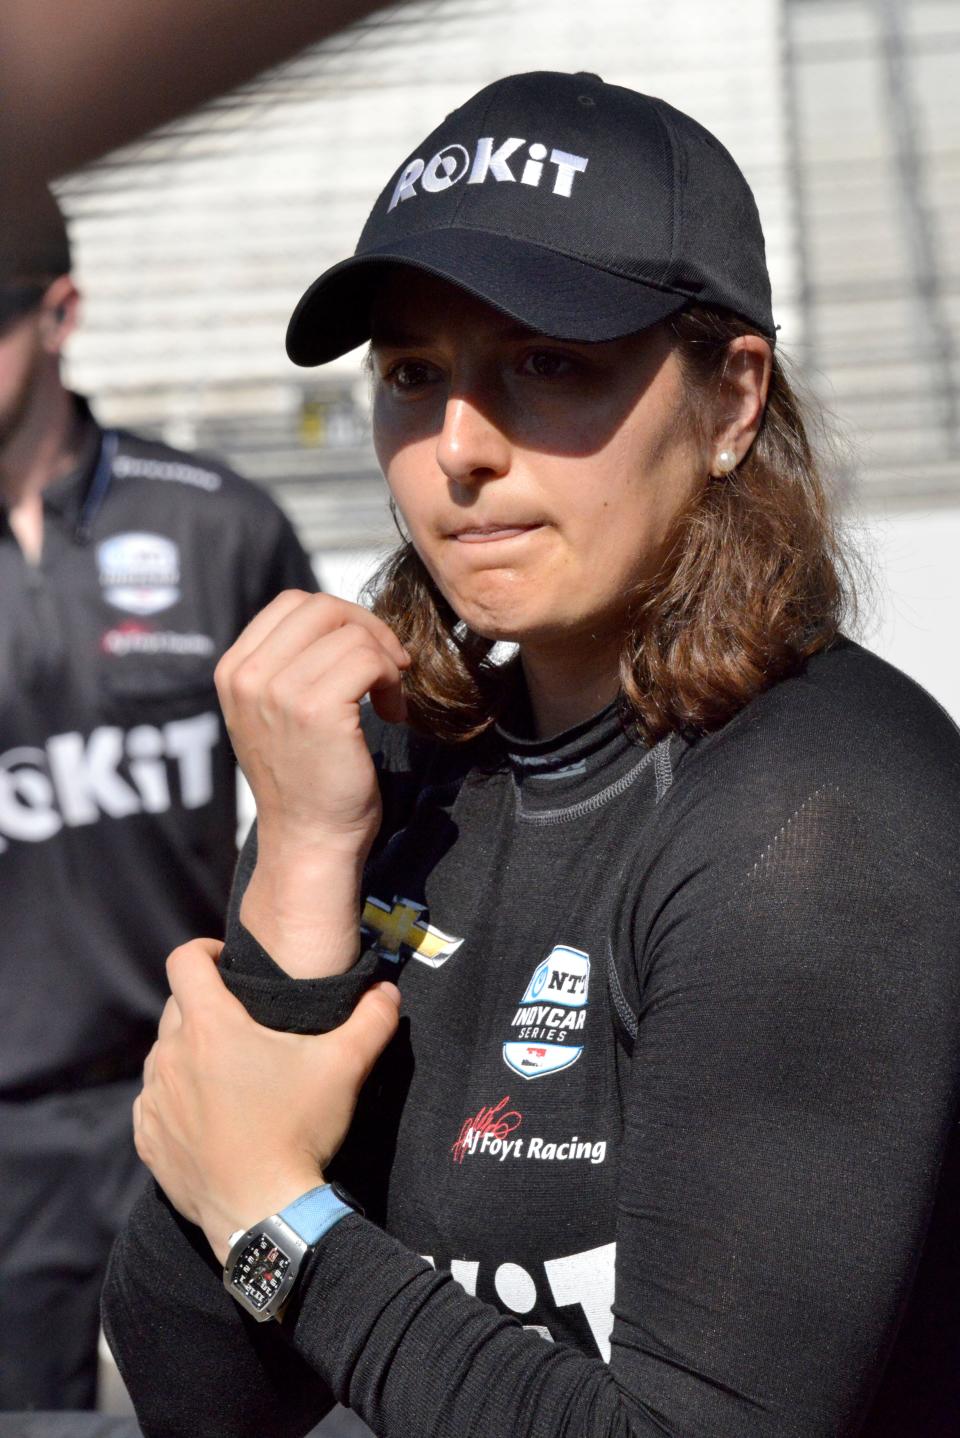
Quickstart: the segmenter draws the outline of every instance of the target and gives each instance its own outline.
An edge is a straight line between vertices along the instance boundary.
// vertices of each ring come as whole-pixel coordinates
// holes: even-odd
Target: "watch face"
[[[278,1292],[291,1262],[289,1255],[275,1245],[267,1233],[261,1233],[242,1250],[234,1266],[231,1281],[232,1285],[242,1293],[251,1307],[258,1312],[263,1311]]]

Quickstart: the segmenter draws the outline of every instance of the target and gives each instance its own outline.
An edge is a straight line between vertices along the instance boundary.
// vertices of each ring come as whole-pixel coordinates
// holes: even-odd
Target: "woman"
[[[839,636],[840,564],[802,422],[777,362],[760,223],[743,176],[712,136],[667,105],[584,76],[539,74],[498,81],[446,119],[384,189],[353,257],[317,281],[293,315],[287,348],[299,363],[320,363],[370,338],[377,452],[410,539],[386,567],[373,614],[325,597],[280,596],[221,661],[218,687],[240,759],[257,797],[259,830],[241,863],[226,947],[198,941],[170,957],[171,998],[134,1115],[139,1151],[159,1181],[117,1248],[106,1294],[107,1329],[147,1434],[301,1434],[338,1398],[388,1438],[460,1435],[933,1435],[953,1431],[960,1394],[955,1127],[959,1062],[956,861],[960,750],[951,724],[910,681]],[[505,664],[490,651],[502,640],[519,647]]]

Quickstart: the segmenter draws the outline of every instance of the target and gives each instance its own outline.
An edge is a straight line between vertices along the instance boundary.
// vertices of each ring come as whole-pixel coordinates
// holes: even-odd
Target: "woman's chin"
[[[548,628],[555,628],[557,620],[557,606],[552,606],[543,584],[538,587],[527,579],[508,572],[488,572],[470,577],[473,582],[440,585],[454,612],[475,633],[496,642],[521,643]]]
[[[486,640],[496,643],[505,643],[517,645],[522,644],[524,636],[523,632],[518,632],[516,625],[506,621],[498,622],[486,618],[472,619],[464,617],[462,621],[471,632]]]
[[[542,614],[492,613],[486,610],[464,606],[464,610],[456,611],[464,624],[474,633],[492,642],[523,646],[562,642],[568,636],[568,626],[558,622],[555,616],[548,617]]]

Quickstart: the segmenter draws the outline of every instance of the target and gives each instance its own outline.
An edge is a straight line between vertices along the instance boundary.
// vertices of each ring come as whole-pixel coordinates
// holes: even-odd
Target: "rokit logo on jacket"
[[[512,1261],[500,1261],[492,1273],[493,1288],[500,1306],[524,1319],[537,1308],[549,1317],[549,1309],[580,1308],[603,1361],[610,1363],[616,1264],[616,1244],[611,1242],[587,1250],[545,1259],[529,1268]],[[449,1262],[450,1275],[472,1296],[476,1296],[482,1269],[487,1269],[484,1278],[490,1277],[490,1270],[478,1260],[458,1258]],[[525,1322],[523,1326],[550,1342],[554,1336],[546,1324]],[[422,1255],[431,1266],[437,1267],[432,1255]]]
[[[43,747],[19,747],[0,755],[0,853],[7,848],[7,840],[38,843],[53,838],[61,829],[93,824],[103,817],[121,818],[138,813],[164,813],[174,805],[171,778],[175,775],[182,807],[193,810],[211,802],[214,786],[212,755],[221,735],[217,716],[211,712],[157,726],[142,724],[127,731],[115,726],[99,726],[87,738],[75,731],[52,736]]]
[[[466,184],[482,184],[491,178],[499,182],[516,182],[539,189],[545,170],[552,179],[552,194],[570,199],[576,176],[587,170],[588,158],[537,142],[530,142],[522,169],[518,174],[510,167],[511,160],[527,144],[524,138],[510,137],[497,144],[492,136],[477,139],[472,153],[462,144],[452,142],[427,160],[418,157],[409,161],[399,175],[387,211],[391,212],[402,202],[416,197],[418,180],[422,191],[430,194],[443,192],[466,178]]]
[[[511,1021],[512,1038],[502,1046],[506,1065],[525,1078],[530,1079],[561,1071],[573,1065],[583,1052],[583,1043],[577,1041],[585,1026],[590,968],[589,955],[566,945],[557,945],[534,972]]]
[[[97,546],[96,556],[104,599],[113,607],[140,615],[154,614],[171,607],[180,597],[179,548],[175,542],[161,535],[143,532],[130,532],[113,536]]]

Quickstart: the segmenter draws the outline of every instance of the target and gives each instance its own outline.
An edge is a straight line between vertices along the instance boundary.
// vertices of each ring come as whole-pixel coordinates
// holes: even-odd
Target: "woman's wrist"
[[[259,839],[257,863],[241,902],[240,917],[245,927],[285,972],[296,978],[319,978],[341,974],[351,969],[359,954],[359,899],[365,852],[282,848]]]
[[[325,1180],[318,1168],[305,1166],[302,1170],[293,1170],[278,1179],[272,1175],[269,1182],[253,1183],[240,1194],[234,1195],[230,1201],[210,1202],[202,1214],[200,1225],[219,1263],[224,1264],[230,1249],[230,1237],[237,1232],[245,1232],[269,1217],[279,1213]]]

